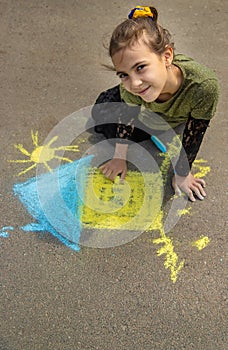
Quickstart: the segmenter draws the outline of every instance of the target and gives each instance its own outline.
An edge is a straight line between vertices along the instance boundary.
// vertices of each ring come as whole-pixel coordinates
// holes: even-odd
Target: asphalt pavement
[[[1,180],[0,185],[1,220],[0,227],[1,272],[0,345],[1,350],[156,350],[227,350],[227,200],[227,21],[228,3],[220,0],[155,1],[161,24],[169,29],[173,35],[176,51],[190,56],[213,69],[217,74],[221,88],[221,96],[217,110],[205,137],[197,159],[207,160],[202,166],[210,166],[210,172],[206,175],[207,193],[205,200],[187,204],[186,215],[182,215],[166,237],[178,259],[178,264],[184,262],[176,277],[172,279],[172,268],[165,266],[166,253],[158,255],[157,251],[163,246],[154,243],[164,233],[161,227],[141,234],[129,242],[102,248],[80,245],[80,252],[71,249],[50,233],[25,232],[21,227],[35,221],[14,194],[13,189],[15,184],[24,182],[36,175],[36,166],[37,154],[32,153],[66,117],[83,109],[89,110],[100,92],[119,83],[115,74],[104,69],[101,63],[110,63],[105,47],[114,27],[123,20],[136,2],[124,0],[106,1],[50,0],[44,1],[0,0],[0,83],[1,91],[0,116],[1,120],[0,147]],[[64,156],[77,160],[80,155],[87,155],[88,151],[101,138],[84,133],[77,142],[80,152],[66,151]],[[209,242],[201,251],[192,243],[207,236]],[[18,159],[32,162],[13,163],[8,161]]]

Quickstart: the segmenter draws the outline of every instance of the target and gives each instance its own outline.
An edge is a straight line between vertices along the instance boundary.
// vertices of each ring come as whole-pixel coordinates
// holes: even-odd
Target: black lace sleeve
[[[116,131],[117,127],[118,115],[116,109],[117,102],[121,102],[121,98],[120,94],[119,85],[116,86],[101,93],[96,100],[94,105],[92,109],[92,117],[96,124],[94,128],[95,132],[103,134],[107,139],[116,137]]]
[[[92,116],[96,123],[95,132],[104,134],[107,139],[112,138],[118,138],[124,142],[122,143],[127,143],[128,140],[131,140],[134,129],[134,120],[139,112],[139,106],[129,106],[121,99],[119,85],[118,85],[101,93],[98,97],[92,109]]]
[[[190,116],[188,120],[187,120],[183,134],[182,143],[182,147],[179,158],[175,167],[176,173],[181,176],[187,176],[197,155],[205,133],[210,121],[210,120],[199,119],[195,119]]]

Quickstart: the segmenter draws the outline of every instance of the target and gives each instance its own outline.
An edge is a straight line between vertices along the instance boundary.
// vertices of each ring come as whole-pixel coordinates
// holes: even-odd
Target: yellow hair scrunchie
[[[154,17],[154,16],[150,8],[151,7],[136,6],[136,7],[132,9],[128,16],[129,19],[134,19],[140,17],[148,17],[153,19]]]

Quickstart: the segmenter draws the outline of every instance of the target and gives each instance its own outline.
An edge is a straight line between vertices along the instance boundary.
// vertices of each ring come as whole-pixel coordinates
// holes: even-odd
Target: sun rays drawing
[[[31,135],[32,141],[34,148],[32,152],[27,151],[22,144],[17,144],[13,146],[17,149],[23,154],[29,158],[27,159],[8,160],[9,162],[18,163],[34,163],[16,175],[19,176],[28,172],[34,168],[39,164],[43,164],[48,171],[52,172],[52,169],[48,163],[49,162],[54,159],[58,159],[67,162],[72,162],[72,160],[66,157],[59,156],[56,152],[60,151],[64,151],[79,152],[78,145],[71,145],[56,147],[51,147],[53,143],[57,142],[58,136],[54,136],[48,143],[43,145],[39,145],[38,131],[35,132],[31,129]]]

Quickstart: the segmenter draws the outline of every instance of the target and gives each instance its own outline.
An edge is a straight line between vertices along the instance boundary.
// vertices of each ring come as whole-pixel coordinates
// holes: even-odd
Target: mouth
[[[145,95],[150,88],[150,86],[148,86],[148,87],[142,90],[137,93],[139,95]]]

